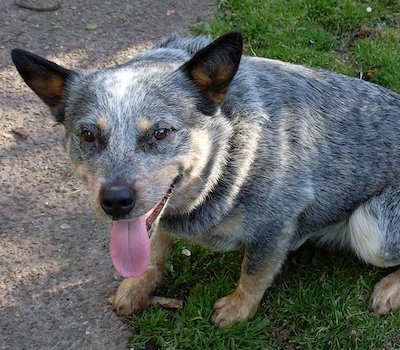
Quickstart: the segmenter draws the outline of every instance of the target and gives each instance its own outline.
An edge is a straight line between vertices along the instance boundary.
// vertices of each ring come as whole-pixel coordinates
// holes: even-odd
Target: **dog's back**
[[[341,220],[358,205],[388,185],[398,182],[400,170],[400,96],[389,90],[374,84],[334,73],[289,64],[278,61],[255,58],[244,58],[242,62],[225,103],[222,107],[228,117],[232,117],[230,111],[240,110],[238,118],[243,118],[243,105],[252,111],[249,116],[262,124],[262,136],[260,140],[259,157],[256,163],[257,170],[252,177],[259,187],[265,184],[264,193],[269,193],[264,199],[270,204],[270,192],[274,185],[275,181],[284,177],[284,187],[279,190],[281,196],[290,196],[291,191],[298,192],[300,186],[308,195],[306,209],[301,216],[301,222],[309,229]]]

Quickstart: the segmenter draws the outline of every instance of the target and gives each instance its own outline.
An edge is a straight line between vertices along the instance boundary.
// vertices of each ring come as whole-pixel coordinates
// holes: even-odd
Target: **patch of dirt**
[[[135,53],[171,32],[187,33],[190,24],[209,18],[213,9],[207,0],[126,1],[64,0],[2,0],[0,4],[0,349],[125,349],[133,331],[111,311],[107,300],[114,291],[119,280],[111,265],[108,250],[109,225],[97,219],[91,209],[86,190],[70,173],[62,143],[63,130],[53,122],[47,109],[22,81],[11,64],[10,51],[15,47],[27,49],[73,69],[91,69],[125,62]]]

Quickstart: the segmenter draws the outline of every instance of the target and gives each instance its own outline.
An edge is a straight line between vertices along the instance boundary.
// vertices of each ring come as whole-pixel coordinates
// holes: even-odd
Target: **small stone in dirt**
[[[61,5],[62,4],[58,1],[46,0],[16,0],[15,3],[18,7],[35,11],[55,11],[59,9]]]
[[[113,325],[110,323],[101,323],[100,326],[100,328],[105,329],[111,329]]]
[[[17,127],[13,129],[12,128],[12,133],[20,139],[25,140],[29,138],[30,136],[29,132],[24,128],[22,127]]]
[[[72,228],[69,226],[71,225],[69,225],[65,223],[60,225],[60,229],[65,230]]]

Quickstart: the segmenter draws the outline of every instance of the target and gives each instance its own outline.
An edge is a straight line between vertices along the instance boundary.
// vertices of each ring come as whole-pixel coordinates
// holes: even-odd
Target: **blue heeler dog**
[[[174,34],[124,65],[87,73],[76,73],[18,48],[12,52],[12,58],[23,79],[50,108],[56,120],[65,126],[67,151],[75,172],[86,181],[92,192],[96,210],[112,222],[110,252],[115,269],[125,278],[115,294],[114,307],[119,314],[128,314],[146,306],[161,276],[174,235],[221,251],[242,250],[244,254],[240,278],[234,292],[216,302],[212,322],[221,328],[254,315],[264,293],[280,269],[289,251],[297,248],[308,239],[327,246],[349,249],[365,262],[382,267],[400,265],[400,96],[382,87],[338,74],[262,58],[242,57],[242,35],[233,31],[211,42],[208,37],[184,38]],[[372,294],[370,304],[374,313],[383,314],[400,307],[400,269],[378,282]]]

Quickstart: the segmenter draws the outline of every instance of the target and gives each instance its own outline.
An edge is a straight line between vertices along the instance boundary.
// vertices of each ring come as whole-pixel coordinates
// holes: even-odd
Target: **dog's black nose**
[[[102,189],[100,195],[101,206],[106,213],[116,219],[120,218],[127,214],[132,210],[135,205],[135,194],[133,190],[127,187],[117,186],[113,186],[111,187],[107,187]]]

